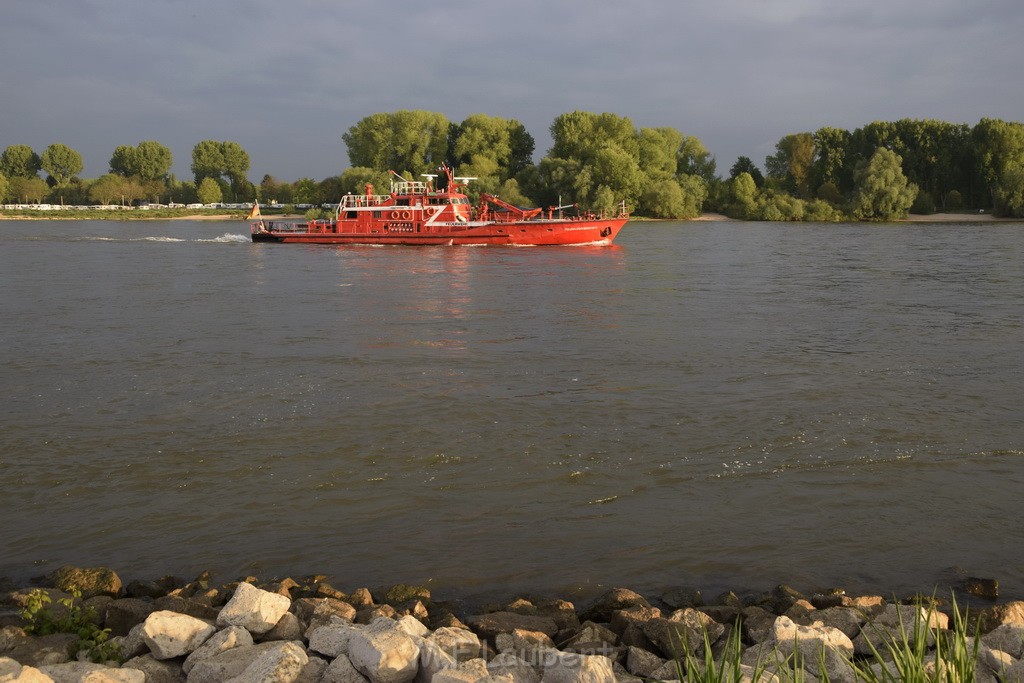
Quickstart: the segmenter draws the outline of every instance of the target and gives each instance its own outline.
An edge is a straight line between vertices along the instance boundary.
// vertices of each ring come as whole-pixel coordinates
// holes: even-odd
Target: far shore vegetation
[[[316,207],[337,202],[345,193],[363,194],[368,183],[379,191],[389,186],[392,171],[414,180],[447,162],[459,175],[475,178],[466,191],[474,201],[482,191],[523,206],[577,205],[588,210],[612,210],[623,200],[635,218],[690,219],[711,211],[739,220],[796,221],[889,221],[915,214],[982,212],[1006,218],[1024,218],[1024,124],[985,118],[974,125],[928,120],[875,121],[853,131],[829,127],[784,136],[760,167],[748,157],[740,157],[726,175],[718,173],[715,158],[699,139],[668,127],[636,128],[629,118],[609,113],[572,112],[559,115],[550,126],[553,147],[535,164],[535,140],[518,121],[477,113],[456,124],[442,114],[416,109],[366,116],[341,135],[348,148],[349,168],[335,177],[286,181],[266,174],[257,185],[249,180],[250,155],[235,141],[202,140],[192,149],[191,179],[177,179],[170,171],[174,160],[170,148],[152,140],[113,149],[107,174],[90,180],[79,177],[84,167],[81,155],[63,143],[53,143],[40,154],[25,144],[11,144],[0,155],[0,205],[34,205],[110,207],[78,212],[63,210],[51,217],[150,218],[227,213],[199,206],[218,204],[234,206],[258,201],[262,207]],[[14,207],[0,209],[6,216],[44,214]],[[120,210],[142,204],[152,208],[143,212]]]

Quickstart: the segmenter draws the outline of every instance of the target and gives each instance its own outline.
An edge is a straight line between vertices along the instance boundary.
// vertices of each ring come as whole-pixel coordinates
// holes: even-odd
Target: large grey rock
[[[257,635],[265,633],[274,627],[291,606],[291,600],[285,596],[260,589],[248,583],[242,582],[237,587],[232,597],[220,611],[217,617],[217,626],[222,627],[232,625],[243,627],[252,634]]]
[[[53,683],[53,679],[36,668],[28,665],[23,665],[14,659],[7,657],[0,657],[0,681],[15,683]]]
[[[669,618],[654,618],[642,624],[644,634],[669,658],[677,659],[685,657],[687,652],[703,652],[705,633],[710,643],[716,642],[726,629],[702,612],[691,608],[686,608],[672,613]]]
[[[54,683],[108,683],[146,683],[146,674],[136,669],[112,668],[89,662],[76,662],[65,663],[40,667],[40,671],[51,678]]]
[[[181,665],[177,660],[157,660],[151,654],[147,654],[129,659],[121,667],[125,669],[136,669],[144,673],[146,683],[184,683],[186,678]]]
[[[665,660],[651,652],[635,647],[628,647],[627,652],[625,668],[629,673],[646,678],[651,678],[653,673],[665,664]]]
[[[386,619],[375,621],[369,628],[357,629],[349,636],[347,654],[354,667],[373,683],[406,683],[415,677],[418,669],[420,649],[412,638],[396,626],[392,628],[386,628]]]
[[[253,639],[250,633],[242,627],[231,626],[215,633],[200,646],[187,656],[182,666],[184,673],[188,674],[196,664],[233,648],[253,646]]]
[[[1024,657],[1024,626],[1012,624],[1002,624],[981,637],[982,642],[991,648],[1005,652],[1017,659]]]
[[[237,676],[225,680],[225,683],[252,683],[257,681],[261,683],[292,683],[299,677],[309,660],[307,655],[300,642],[289,641],[267,643],[270,647],[262,651]]]
[[[243,679],[242,674],[258,660],[262,660],[261,667],[280,661],[286,670],[292,670],[291,662],[303,660],[295,652],[295,648],[302,651],[300,644],[275,641],[231,648],[209,658],[196,662],[189,672],[187,678],[188,683],[223,683],[234,680],[251,682],[258,679]],[[282,652],[280,648],[289,644],[295,646]],[[265,654],[267,659],[263,660]],[[301,671],[301,666],[297,669]]]
[[[313,655],[311,656],[307,650],[308,661],[299,676],[295,679],[295,683],[332,683],[324,678],[329,666],[329,662],[323,658]]]
[[[615,683],[615,677],[611,660],[605,656],[582,655],[553,651],[545,658],[542,678],[542,683]]]
[[[286,612],[279,620],[274,627],[260,636],[259,640],[263,642],[270,641],[298,641],[303,639],[303,630],[300,622],[297,616],[290,612]]]
[[[20,638],[12,641],[12,646],[5,651],[5,655],[23,664],[36,667],[59,664],[70,661],[77,652],[78,635],[61,633],[42,636]]]
[[[357,671],[347,656],[343,655],[337,657],[329,664],[319,683],[367,683],[367,678]]]
[[[348,653],[350,641],[354,635],[365,629],[353,625],[346,620],[333,615],[326,625],[312,627],[307,633],[309,649],[332,658]]]
[[[488,662],[487,667],[491,676],[496,678],[501,677],[513,683],[540,683],[540,675],[537,669],[526,660],[511,652],[500,653]]]
[[[144,622],[147,617],[155,610],[154,603],[135,598],[125,598],[112,601],[106,604],[103,612],[104,616],[104,627],[111,629],[111,636],[124,636],[135,626]]]
[[[1024,601],[1013,601],[1000,605],[995,605],[981,610],[980,617],[980,627],[982,632],[986,633],[1003,624],[1008,624],[1020,626],[1024,626]]]
[[[188,615],[165,611],[158,611],[150,614],[143,625],[141,634],[144,642],[157,659],[167,659],[189,654],[205,642],[216,630],[214,626],[208,622]]]

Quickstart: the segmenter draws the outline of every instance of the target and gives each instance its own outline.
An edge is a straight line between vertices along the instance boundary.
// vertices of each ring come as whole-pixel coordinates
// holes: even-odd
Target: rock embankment
[[[652,601],[627,589],[612,589],[582,610],[563,600],[516,600],[466,614],[434,600],[426,589],[399,585],[375,594],[364,588],[345,595],[319,577],[263,583],[251,577],[230,586],[212,587],[206,575],[188,583],[173,578],[124,585],[112,570],[61,568],[37,589],[7,587],[0,616],[0,681],[251,683],[265,681],[316,683],[629,683],[687,678],[687,666],[702,668],[705,648],[752,680],[854,683],[860,671],[888,667],[892,681],[900,678],[893,664],[875,661],[887,642],[924,634],[931,649],[931,668],[944,666],[934,653],[936,644],[955,642],[948,606],[934,600],[927,606],[889,602],[879,596],[848,596],[839,590],[805,596],[783,585],[759,597],[724,594],[707,606],[697,593],[674,591]],[[975,676],[980,683],[1024,682],[1024,602],[1011,602],[958,613],[979,626]],[[120,661],[87,662],[92,642],[69,633],[29,634],[39,624],[23,619],[23,610],[40,605],[40,590],[49,598],[48,624],[88,613],[97,629],[108,629],[120,652]],[[803,670],[794,677],[794,662]]]

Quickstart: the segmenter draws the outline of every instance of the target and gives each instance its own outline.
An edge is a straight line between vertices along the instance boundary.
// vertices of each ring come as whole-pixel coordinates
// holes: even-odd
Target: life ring
[[[402,219],[405,220],[409,220],[411,217],[411,212],[409,211],[403,211],[402,214]]]
[[[399,211],[392,211],[390,215],[391,219],[397,220],[401,218],[401,212]]]

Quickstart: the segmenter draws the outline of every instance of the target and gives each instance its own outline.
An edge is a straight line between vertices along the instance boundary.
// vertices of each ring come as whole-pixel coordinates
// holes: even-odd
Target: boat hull
[[[254,223],[251,241],[264,243],[382,245],[450,245],[541,246],[595,244],[611,244],[626,222],[626,218],[587,220],[541,220],[512,223],[493,222],[450,226],[431,226],[431,230],[407,228],[390,229],[386,228],[363,232],[345,232],[340,224],[300,224],[283,229],[275,229],[272,223],[268,230]]]

